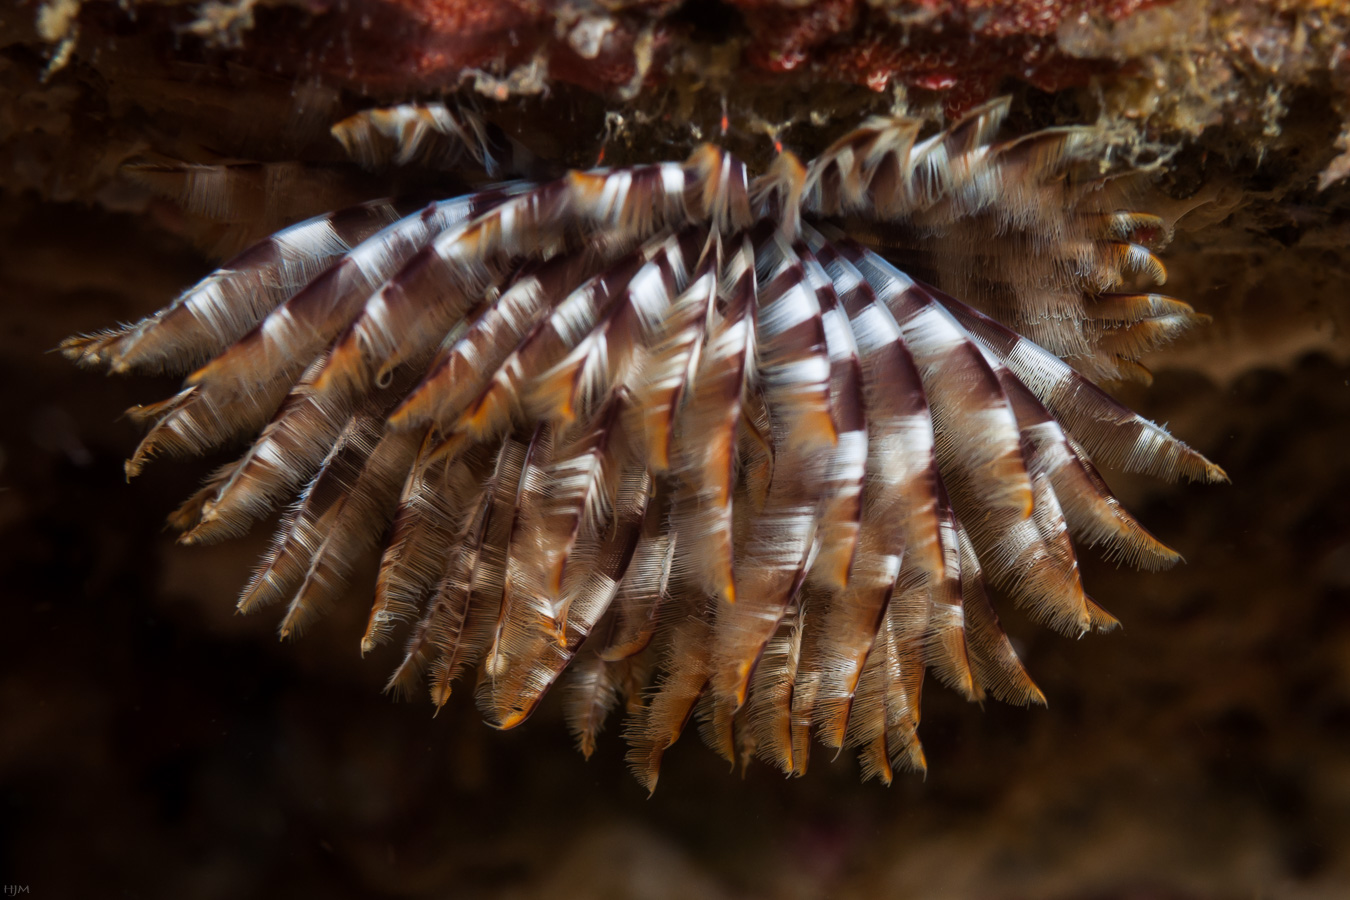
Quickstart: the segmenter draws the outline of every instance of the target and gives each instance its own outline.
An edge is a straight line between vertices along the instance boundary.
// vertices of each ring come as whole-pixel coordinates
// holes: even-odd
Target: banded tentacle
[[[1107,557],[1155,569],[1179,559],[1119,505],[1097,467],[1213,481],[1224,473],[1173,436],[1117,403],[1091,380],[1138,374],[1138,357],[1201,319],[1187,304],[1142,289],[1166,274],[1149,244],[1166,236],[1166,222],[1118,207],[1121,182],[1084,170],[1091,139],[1074,127],[1000,139],[1007,101],[998,101],[931,135],[915,119],[874,118],[805,165],[787,153],[757,179],[731,154],[706,146],[684,162],[570,173],[548,181],[519,180],[415,209],[384,201],[296,225],[254,247],[146,321],[63,344],[71,359],[111,369],[188,372],[182,393],[138,413],[153,423],[128,472],[160,452],[197,454],[253,434],[252,444],[171,517],[189,542],[233,536],[293,496],[273,546],[242,596],[241,609],[283,604],[283,634],[296,634],[345,593],[347,572],[363,552],[384,548],[363,651],[408,628],[404,657],[389,685],[403,691],[425,679],[435,703],[445,704],[460,674],[476,671],[478,705],[496,727],[518,726],[561,678],[568,724],[588,755],[613,708],[626,701],[632,767],[650,788],[664,754],[692,720],[715,750],[734,761],[756,756],[794,775],[806,771],[811,741],[857,750],[867,777],[925,765],[917,734],[926,672],[970,698],[1043,701],[994,611],[1000,597],[1072,636],[1116,624],[1083,590],[1075,544],[1101,548]],[[496,162],[481,122],[440,107],[401,107],[343,122],[336,132],[366,164],[434,159],[462,142],[481,163]]]

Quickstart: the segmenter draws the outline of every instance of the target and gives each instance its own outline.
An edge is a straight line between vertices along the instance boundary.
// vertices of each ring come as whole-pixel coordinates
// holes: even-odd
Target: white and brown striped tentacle
[[[1008,113],[1009,101],[1005,96],[975,108],[945,130],[919,141],[922,122],[902,117],[874,117],[836,142],[810,164],[806,179],[806,205],[809,210],[827,215],[867,212],[884,219],[914,216],[941,202],[949,202],[974,193],[991,158],[998,156],[989,143]],[[965,205],[983,206],[991,202],[989,190],[965,201]]]
[[[346,410],[330,411],[306,405],[304,391],[292,390],[270,422],[255,439],[241,457],[216,469],[198,491],[169,516],[169,524],[182,533],[178,540],[184,544],[207,543],[243,535],[254,520],[269,513],[304,482],[331,448],[333,438],[346,420]],[[297,459],[313,463],[297,467],[291,464]]]
[[[558,422],[563,429],[575,422],[584,423],[594,410],[620,393],[631,397],[642,378],[652,348],[662,330],[672,304],[687,285],[701,248],[707,245],[707,231],[693,227],[663,241],[643,266],[634,274],[622,292],[575,343],[564,358],[537,377],[525,402],[529,414]]]
[[[483,444],[468,446],[462,441],[441,442],[431,433],[424,439],[404,483],[387,544],[382,553],[371,610],[362,643],[363,654],[386,641],[397,623],[414,620],[422,610],[425,597],[447,570],[447,560],[456,558],[460,531],[479,506],[488,459]]]
[[[750,727],[748,710],[744,707],[737,709],[721,698],[712,681],[699,700],[694,712],[699,736],[705,745],[729,764],[733,771],[739,763],[743,772],[756,752],[755,744],[757,737],[755,730]]]
[[[695,378],[694,388],[678,421],[675,472],[684,488],[677,502],[674,528],[687,556],[684,563],[711,595],[733,603],[737,596],[734,575],[733,500],[738,453],[737,442],[745,392],[756,371],[754,306],[756,287],[753,247],[747,234],[729,240],[723,271],[719,274],[718,303],[726,305],[709,331]]]
[[[832,412],[832,367],[827,345],[821,302],[795,249],[778,233],[764,235],[762,229],[755,234],[757,291],[755,311],[757,378],[766,397],[772,396],[771,413],[775,444],[796,445],[822,450],[835,446],[837,433]]]
[[[1049,129],[1003,142],[992,141],[1008,112],[1009,98],[1000,98],[973,109],[947,129],[919,140],[923,122],[903,117],[874,117],[833,144],[808,166],[803,204],[808,211],[828,216],[862,214],[884,221],[907,221],[928,232],[940,231],[961,220],[987,215],[1003,229],[1029,230],[1039,227],[1047,244],[1057,240],[1066,205],[1060,177],[1067,166],[1085,156],[1087,130],[1076,128]]]
[[[564,718],[583,756],[588,760],[596,749],[598,737],[607,719],[620,698],[622,690],[618,668],[624,663],[616,663],[605,659],[593,651],[582,650],[569,668],[569,677],[563,689],[563,706]]]
[[[1093,129],[1077,126],[1048,128],[988,145],[986,154],[971,153],[962,179],[950,184],[935,208],[927,210],[918,223],[923,227],[944,226],[984,214],[995,226],[994,233],[1024,232],[1031,242],[1028,249],[1054,257],[1055,252],[1082,232],[1076,209],[1088,190],[1101,189],[1094,181],[1072,177],[1071,167],[1090,158],[1094,137]]]
[[[928,289],[911,281],[890,293],[890,304],[898,319],[913,323],[906,335],[912,348],[917,340],[930,340],[929,352],[959,351],[967,367],[966,384],[988,383],[978,395],[957,396],[937,401],[938,452],[944,479],[956,509],[972,523],[971,536],[995,584],[1008,589],[1019,603],[1027,605],[1043,620],[1068,633],[1080,633],[1090,627],[1094,618],[1083,590],[1072,550],[1061,543],[1058,553],[1046,544],[1046,535],[1057,541],[1053,495],[1042,489],[1039,516],[1032,480],[1028,473],[1016,420],[997,373],[1003,363],[993,354],[986,360],[981,349]],[[958,426],[978,421],[958,404],[975,401],[995,414],[988,420],[995,428],[1011,425],[1017,443],[1006,446],[1001,473],[993,460],[975,462],[966,454],[979,437],[963,435],[955,453],[943,453]],[[900,273],[864,250],[860,259],[875,281],[886,276],[894,280]],[[998,504],[1009,483],[1015,484],[1023,508]],[[924,335],[925,324],[931,326],[931,334]]]
[[[550,622],[554,641],[566,642],[567,609],[573,599],[563,585],[567,562],[580,540],[598,540],[599,527],[614,491],[613,481],[624,471],[626,436],[621,430],[629,394],[626,389],[612,395],[591,429],[555,453],[552,465],[538,476],[539,487],[518,503],[520,522],[515,530],[522,540],[512,542],[521,551],[509,553],[505,619],[520,619],[521,610],[535,610],[535,618],[527,617],[518,621],[513,633],[522,634],[544,621]],[[625,275],[626,281],[576,312],[560,309],[551,320],[562,352],[571,344],[581,344],[598,322],[613,321],[612,310],[626,308],[637,310],[643,331],[652,331],[640,318],[644,303],[651,306],[654,294],[662,307],[688,277],[682,254],[703,241],[696,235],[684,235],[683,241],[674,237],[647,249],[637,262],[660,258],[660,262]],[[491,662],[492,667],[509,647],[497,640]],[[638,278],[643,271],[651,271],[652,278]]]
[[[954,530],[959,546],[961,590],[966,651],[973,675],[981,690],[1005,702],[1020,705],[1045,704],[1045,697],[1029,676],[1002,627],[986,593],[982,570],[973,545],[962,523],[956,521]]]
[[[1051,470],[1053,475],[1071,483],[1056,488],[1074,537],[1090,547],[1103,546],[1103,554],[1107,559],[1147,570],[1165,569],[1183,560],[1180,554],[1157,539],[1134,518],[1113,495],[1110,487],[1079,442],[1066,434],[1066,442],[1074,457],[1065,467]],[[1084,487],[1078,487],[1080,471]]]
[[[468,498],[461,523],[445,554],[443,572],[423,615],[409,636],[403,661],[392,676],[387,688],[402,694],[409,694],[422,673],[429,668],[431,699],[438,707],[448,701],[453,681],[465,667],[476,664],[488,650],[501,602],[503,564],[501,547],[518,487],[525,449],[523,442],[510,437],[487,445],[487,456],[476,463],[486,475],[477,493]]]
[[[903,571],[887,611],[887,625],[892,635],[894,650],[888,652],[899,656],[900,679],[887,698],[887,739],[893,764],[913,771],[926,771],[926,760],[916,732],[921,718],[922,689],[926,675],[925,659],[927,637],[932,614],[931,585],[924,573]]]
[[[872,207],[884,215],[898,215],[903,211],[906,199],[903,185],[910,169],[910,155],[922,126],[919,120],[897,117],[873,117],[835,142],[807,166],[802,204],[807,211],[827,216],[856,213]]]
[[[165,452],[175,455],[202,454],[244,434],[253,433],[266,424],[295,383],[353,317],[374,290],[397,273],[404,263],[437,233],[507,195],[503,191],[491,201],[473,197],[433,204],[393,223],[352,248],[325,271],[271,311],[243,337],[186,379],[186,387],[170,406],[131,411],[132,416],[159,415],[127,466],[129,475],[138,474],[148,457]]]
[[[990,143],[1006,117],[1010,107],[1010,98],[1001,96],[969,111],[944,131],[916,143],[910,152],[904,185],[911,209],[922,210],[958,195],[972,182],[991,153]]]
[[[818,705],[823,677],[821,669],[814,662],[820,655],[816,647],[822,640],[821,628],[803,629],[801,654],[789,709],[793,764],[792,774],[799,777],[805,775],[810,756],[811,741],[819,734]],[[805,594],[807,607],[814,615],[818,615],[828,598],[809,586]]]
[[[594,277],[598,262],[585,252],[562,255],[538,266],[527,266],[499,297],[486,305],[455,342],[441,352],[418,384],[389,417],[391,427],[402,428],[430,425],[445,433],[467,430],[480,435],[492,432],[472,422],[466,423],[463,418],[526,340],[548,316],[589,278]]]
[[[562,250],[561,237],[554,225],[549,234],[539,234],[540,224],[561,216],[568,196],[564,186],[557,182],[528,190],[441,234],[411,258],[395,278],[370,297],[338,339],[317,382],[320,390],[354,394],[367,390],[410,356],[434,350],[459,319],[491,288],[509,275],[509,263],[514,256],[532,256],[525,243],[537,237],[545,250]]]
[[[648,468],[657,473],[664,473],[671,467],[677,420],[690,394],[703,357],[710,319],[714,316],[721,262],[721,238],[714,232],[685,290],[672,304],[663,324],[659,342],[650,349],[648,361],[634,389],[632,406],[634,422],[629,425],[630,432],[641,439]]]
[[[781,278],[779,290],[800,276],[814,295],[799,313],[801,325],[819,326],[814,338],[823,344],[828,382],[825,401],[838,439],[816,466],[803,470],[792,445],[804,440],[788,433],[792,423],[780,426],[775,438],[773,481],[756,526],[767,524],[772,530],[788,524],[801,554],[797,567],[808,566],[807,574],[823,572],[815,578],[824,587],[838,590],[846,586],[857,548],[867,450],[860,367],[851,329],[826,273],[804,245],[786,252],[779,246],[779,274],[766,291],[771,292]],[[806,744],[821,683],[820,673],[812,668],[820,653],[815,641],[808,641],[806,668],[799,665],[803,652],[801,606],[792,602],[791,592],[802,590],[795,575],[783,589],[789,593],[776,602],[787,603],[787,616],[795,622],[779,624],[777,635],[756,665],[750,692],[752,699],[766,678],[774,687],[768,689],[777,699],[760,708],[753,706],[747,714],[757,753],[766,755],[787,772],[802,773],[806,764]],[[762,591],[763,571],[753,570],[745,580],[753,584],[762,610],[745,610],[759,616],[772,615],[772,591]],[[781,393],[800,389],[801,379],[776,388],[766,379],[765,404],[773,403]],[[795,485],[798,502],[793,509],[782,506],[786,485]],[[765,541],[765,531],[754,526],[747,537],[747,552],[756,548],[755,541]],[[759,671],[770,659],[791,662],[787,669]],[[740,609],[728,611],[725,618],[739,618]],[[772,359],[772,351],[765,347],[764,359]]]
[[[683,189],[684,209],[687,224],[706,223],[720,234],[732,234],[751,226],[754,221],[750,200],[750,186],[746,165],[734,155],[706,143],[693,152],[682,168],[684,183]]]
[[[597,739],[614,707],[622,700],[629,716],[639,713],[643,704],[643,690],[651,680],[655,652],[642,652],[616,659],[607,656],[599,649],[615,645],[615,610],[624,594],[633,591],[633,582],[648,578],[639,565],[640,539],[638,548],[620,584],[618,596],[579,648],[567,670],[567,677],[563,685],[562,709],[565,720],[584,756],[589,758],[596,748]]]
[[[528,641],[534,628],[533,617],[538,600],[544,593],[541,571],[531,565],[519,545],[527,541],[527,512],[546,500],[550,486],[548,469],[554,453],[555,432],[550,423],[536,423],[528,436],[519,432],[506,438],[503,449],[519,447],[511,450],[512,479],[499,485],[493,507],[495,539],[488,542],[488,548],[500,547],[500,593],[483,670],[491,681],[507,676],[509,661],[521,644]],[[483,697],[488,688],[480,684],[479,697]]]
[[[424,435],[417,433],[384,433],[383,418],[392,402],[386,395],[382,403],[373,398],[345,422],[332,452],[326,457],[298,506],[280,527],[272,549],[239,600],[242,611],[289,598],[288,609],[281,626],[283,637],[297,632],[322,610],[344,585],[351,565],[373,546],[394,511],[398,495]]]
[[[983,574],[975,550],[964,527],[951,508],[945,494],[939,499],[946,571],[943,581],[931,591],[928,626],[923,641],[923,658],[941,681],[957,689],[969,699],[981,701],[987,692],[1005,701],[1019,703],[1044,702],[1044,698],[1026,673],[1001,627],[986,594]]]
[[[502,597],[502,543],[509,524],[509,504],[519,488],[523,444],[509,437],[493,445],[488,475],[481,483],[481,491],[469,501],[459,529],[446,554],[444,570],[421,619],[411,635],[404,658],[410,679],[424,663],[428,668],[432,703],[439,707],[448,701],[454,682],[462,671],[479,663],[488,652]]]
[[[265,315],[310,282],[353,247],[410,211],[388,200],[378,200],[339,212],[318,216],[285,229],[242,252],[178,297],[171,305],[133,325],[100,334],[73,337],[63,342],[60,349],[67,357],[83,365],[105,366],[114,372],[182,372],[202,364],[247,332]]]
[[[755,668],[747,704],[744,710],[745,727],[749,729],[755,755],[787,774],[803,774],[807,763],[801,742],[794,740],[794,698],[803,660],[803,638],[807,623],[807,611],[804,605],[792,604],[784,614],[773,637],[767,642]]]
[[[1019,431],[1019,447],[1033,491],[1029,517],[1006,517],[992,522],[978,518],[979,505],[971,506],[968,495],[962,496],[964,479],[952,479],[956,508],[977,524],[969,529],[993,584],[1007,589],[1018,604],[1030,607],[1033,616],[1052,627],[1072,635],[1080,635],[1094,625],[1092,609],[1082,587],[1076,557],[1068,540],[1066,528],[1047,473],[1037,470],[1027,452],[1029,420],[1017,414],[1019,406],[1012,398],[1020,386],[999,359],[975,342],[969,344],[982,354],[986,367],[995,376]]]
[[[181,538],[185,543],[208,542],[243,533],[253,520],[269,512],[279,498],[317,470],[350,416],[379,415],[382,419],[407,388],[413,373],[409,370],[359,399],[315,391],[314,380],[322,368],[322,360],[315,362],[291,390],[273,418],[245,454],[226,472],[218,473],[213,480],[219,482],[213,494],[198,494],[202,505],[194,511],[180,509],[177,515],[186,520],[196,519],[195,526]]]
[[[943,567],[939,578],[932,583],[929,594],[929,621],[923,647],[923,657],[926,665],[941,682],[959,692],[968,700],[979,701],[984,699],[984,690],[978,678],[968,645],[966,614],[964,602],[962,549],[959,537],[959,523],[944,489],[940,489],[937,506]]]
[[[241,595],[238,605],[241,611],[247,612],[288,599],[301,584],[313,553],[322,542],[326,529],[332,524],[345,502],[347,487],[355,481],[378,440],[380,421],[376,416],[362,415],[351,418],[344,424],[318,472],[299,497],[295,506],[283,520],[270,549]]]
[[[616,396],[598,413],[587,430],[556,446],[545,468],[538,471],[538,485],[520,500],[520,540],[514,542],[509,568],[523,576],[513,582],[513,587],[525,595],[518,601],[507,598],[526,614],[523,623],[547,628],[557,641],[565,640],[566,608],[567,597],[563,587],[568,564],[579,543],[596,542],[609,524],[618,485],[630,454],[630,446],[622,425],[627,397]]]
[[[1053,417],[1028,388],[1015,378],[1006,367],[999,365],[997,369],[1022,430],[1024,451],[1035,478],[1049,478],[1055,500],[1071,533],[1090,547],[1103,545],[1107,558],[1126,558],[1135,567],[1157,569],[1172,565],[1180,559],[1176,552],[1162,544],[1127,512],[1111,494],[1105,483]]]
[[[671,495],[658,479],[653,498],[648,504],[642,525],[641,537],[611,614],[612,622],[605,643],[596,650],[603,659],[613,662],[632,658],[649,647],[661,624],[662,616],[674,589],[673,580],[678,542],[669,525]]]
[[[673,625],[656,684],[646,704],[624,729],[630,748],[626,757],[636,778],[651,792],[655,790],[663,754],[679,739],[701,699],[708,690],[711,676],[710,650],[713,637],[710,621],[700,616],[690,616]]]
[[[1095,460],[1124,471],[1148,474],[1171,481],[1179,477],[1206,482],[1227,481],[1223,470],[1158,426],[1127,409],[1063,361],[985,315],[939,292],[939,299],[958,321],[1036,395],[1069,435],[1086,448]]]
[[[660,236],[615,261],[550,306],[543,307],[542,316],[495,367],[480,365],[478,373],[454,391],[454,402],[443,404],[437,414],[438,427],[451,432],[462,432],[479,439],[500,433],[512,422],[526,422],[526,404],[541,376],[565,357],[623,296],[634,276],[653,258],[678,242],[674,237]],[[502,341],[494,346],[493,361],[508,342]],[[430,382],[422,390],[435,391]],[[533,304],[535,300],[522,298],[522,302]],[[541,285],[547,272],[541,269]]]
[[[337,344],[320,384],[338,390],[359,390],[372,379],[378,381],[409,356],[434,347],[464,313],[471,301],[504,277],[513,259],[547,257],[569,248],[586,247],[609,259],[669,227],[725,216],[720,199],[734,180],[718,162],[727,156],[711,150],[694,156],[687,165],[667,163],[610,171],[574,172],[515,196],[441,235],[414,257],[397,278],[367,302],[366,306]],[[741,166],[740,195],[744,197],[744,172]]]
[[[590,567],[571,566],[562,585],[562,600],[555,615],[557,627],[534,620],[530,641],[511,667],[507,678],[492,682],[489,707],[498,728],[512,728],[524,721],[567,666],[620,591],[640,538],[640,525],[651,497],[651,479],[641,466],[631,466],[624,472],[614,497],[613,526],[597,539],[587,554]]]
[[[809,658],[813,668],[820,674],[815,700],[815,719],[818,737],[825,746],[841,748],[851,716],[860,679],[882,623],[900,573],[901,560],[898,555],[879,552],[868,539],[860,556],[857,576],[847,589],[832,598],[827,610],[815,629],[819,636]]]
[[[364,110],[334,124],[330,130],[352,159],[368,169],[419,164],[444,169],[451,168],[467,156],[490,178],[497,179],[507,175],[528,175],[535,166],[535,159],[521,144],[506,137],[473,110],[460,106],[452,108],[443,103],[408,103]]]
[[[282,637],[297,634],[332,603],[346,586],[347,578],[354,564],[370,553],[392,518],[400,490],[424,434],[385,432],[374,446],[354,482],[346,486],[345,498],[327,526],[322,541],[313,549],[302,581],[292,597],[280,626]]]
[[[937,576],[942,570],[937,531],[936,497],[940,479],[934,444],[934,426],[919,370],[892,313],[859,271],[828,244],[817,251],[850,318],[850,326],[860,354],[869,431],[865,508],[871,510],[874,536],[879,535],[883,554],[905,553],[920,570]],[[813,244],[824,240],[814,233]]]
[[[186,379],[189,385],[217,385],[222,392],[222,399],[279,380],[291,380],[313,361],[353,319],[373,292],[398,273],[414,254],[442,232],[488,210],[526,188],[519,184],[484,193],[435,202],[394,222],[358,244],[305,287],[270,311],[249,333]]]
[[[271,394],[265,391],[244,396],[224,407],[201,408],[209,404],[198,403],[202,389],[195,386],[185,388],[167,400],[133,407],[125,411],[128,418],[139,424],[154,420],[153,424],[123,467],[129,479],[139,475],[149,461],[158,456],[182,457],[205,454],[238,434],[255,433],[264,425],[286,393],[285,389]]]
[[[1090,155],[1089,131],[1078,128],[1055,128],[1000,142],[991,141],[1006,111],[1006,98],[975,110],[948,129],[916,143],[917,128],[905,119],[872,121],[813,161],[809,184],[835,184],[834,190],[807,192],[808,207],[831,214],[852,214],[870,221],[849,219],[847,228],[866,243],[877,219],[896,224],[880,228],[878,245],[912,249],[917,242],[932,248],[923,253],[944,276],[944,287],[975,299],[1057,353],[1090,358],[1090,343],[1082,331],[1081,289],[1097,282],[1084,274],[1100,270],[1107,261],[1090,237],[1097,226],[1092,213],[1079,212],[1082,206],[1094,211],[1109,200],[1097,182],[1069,177],[1069,170]],[[902,231],[886,238],[887,229]]]
[[[737,709],[744,705],[755,665],[788,608],[795,601],[819,553],[822,536],[819,527],[822,499],[829,475],[836,435],[830,412],[830,365],[819,298],[808,282],[802,262],[776,232],[769,233],[757,248],[757,266],[769,279],[756,298],[757,361],[763,402],[771,420],[772,476],[762,508],[751,524],[735,563],[736,602],[717,608],[714,654],[715,682],[719,701]]]
[[[858,270],[813,231],[807,236],[819,248],[819,257],[842,300],[858,350],[868,414],[868,451],[858,558],[846,590],[833,598],[821,623],[816,662],[821,674],[816,703],[820,738],[827,746],[842,747],[859,679],[904,565],[919,582],[940,577],[942,570],[938,539],[937,492],[940,481],[933,446],[933,426],[921,380],[897,323]]]
[[[1020,446],[1020,436],[1007,398],[980,351],[947,311],[916,283],[872,252],[847,241],[839,243],[842,254],[860,271],[892,314],[917,365],[933,418],[936,453],[943,481],[958,503],[985,510],[988,517],[1014,523],[1029,518],[1033,497]]]
[[[847,729],[842,740],[833,745],[859,748],[863,778],[878,777],[888,784],[893,766],[922,771],[926,764],[917,736],[924,671],[923,656],[923,631],[927,622],[913,622],[912,606],[926,607],[925,586],[922,578],[898,583],[886,604],[866,655],[866,663],[858,679],[855,697],[845,724]]]
[[[464,665],[476,658],[475,650],[481,653],[481,647],[472,642],[467,624],[470,616],[472,580],[484,534],[489,525],[494,496],[495,482],[490,477],[467,502],[464,516],[446,548],[441,573],[422,616],[413,627],[406,643],[403,658],[386,684],[386,690],[405,697],[411,696],[417,681],[431,668],[431,701],[439,707],[448,699],[452,682]],[[493,454],[493,462],[497,463],[497,454]]]
[[[821,549],[811,573],[813,582],[828,588],[841,589],[847,586],[860,541],[869,450],[867,406],[862,365],[857,344],[847,312],[835,291],[832,279],[804,243],[794,248],[802,262],[809,282],[817,294],[825,336],[825,345],[830,366],[829,403],[836,439],[831,455],[820,515]]]
[[[350,403],[313,396],[312,383],[320,365],[316,362],[289,393],[275,415],[244,454],[213,477],[214,491],[193,498],[200,503],[195,509],[181,508],[176,515],[194,524],[182,537],[184,543],[210,542],[242,534],[253,521],[271,511],[279,501],[318,469],[354,410]],[[367,399],[376,408],[382,408],[387,389]]]
[[[408,260],[436,235],[510,196],[511,190],[503,190],[434,203],[389,225],[342,256],[334,265],[272,311],[245,336],[189,377],[186,384],[199,388],[193,400],[210,404],[212,410],[253,393],[284,392],[352,320],[372,293],[401,270]]]
[[[606,659],[595,652],[594,647],[609,643],[606,620],[602,620],[567,670],[570,674],[563,697],[563,715],[584,755],[594,751],[597,739],[614,707],[621,701],[626,714],[631,720],[643,707],[645,687],[651,683],[656,653],[646,652],[618,660]]]

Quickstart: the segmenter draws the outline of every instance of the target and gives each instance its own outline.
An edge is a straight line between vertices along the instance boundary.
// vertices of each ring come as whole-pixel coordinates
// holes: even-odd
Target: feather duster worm
[[[916,732],[926,671],[970,699],[1042,702],[990,604],[991,587],[1054,629],[1073,636],[1117,623],[1083,591],[1075,543],[1137,566],[1161,568],[1179,559],[1118,504],[1095,466],[1214,482],[1221,469],[1109,397],[1090,380],[1140,374],[1136,358],[1200,318],[1183,302],[1126,286],[1165,275],[1147,243],[1165,231],[1157,218],[1122,210],[1114,181],[1083,172],[1090,134],[1072,127],[998,140],[1007,101],[996,101],[929,137],[908,118],[874,118],[805,165],[787,152],[757,178],[733,155],[706,145],[687,161],[569,173],[551,182],[516,181],[418,208],[382,200],[297,224],[252,247],[142,323],[65,342],[69,358],[116,371],[191,371],[180,394],[132,413],[152,425],[126,468],[133,475],[154,455],[194,455],[245,437],[253,443],[170,517],[188,544],[233,536],[298,493],[239,607],[283,606],[281,634],[297,635],[340,593],[355,558],[384,547],[363,651],[411,626],[391,688],[407,691],[424,679],[436,705],[473,669],[482,713],[498,728],[518,726],[566,671],[564,713],[586,754],[616,704],[627,697],[631,766],[653,788],[662,756],[694,718],[707,741],[730,761],[759,757],[794,775],[806,771],[810,742],[858,751],[864,774],[890,781],[894,767],[924,767]],[[469,120],[441,108],[402,107],[358,116],[334,129],[360,159],[410,159],[437,147],[484,147]]]

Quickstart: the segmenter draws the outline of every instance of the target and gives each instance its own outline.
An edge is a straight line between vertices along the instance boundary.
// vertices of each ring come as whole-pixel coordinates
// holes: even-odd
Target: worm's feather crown
[[[485,718],[502,729],[520,724],[565,672],[564,715],[587,756],[612,709],[627,701],[629,760],[642,783],[654,788],[661,757],[690,722],[730,761],[759,757],[794,775],[806,771],[810,742],[858,751],[866,778],[926,765],[916,734],[925,672],[972,699],[1044,702],[999,623],[989,588],[1071,636],[1117,624],[1083,591],[1075,543],[1137,566],[1160,569],[1179,559],[1119,505],[1096,466],[1215,482],[1223,471],[1162,429],[1120,405],[1091,381],[1133,374],[1139,357],[1200,319],[1187,304],[1135,286],[1166,274],[1147,242],[1166,232],[1160,219],[1124,210],[1112,180],[1083,174],[1091,136],[1072,127],[998,139],[1008,101],[1000,99],[927,138],[912,119],[872,118],[805,165],[788,153],[757,178],[735,156],[708,145],[684,161],[515,181],[417,208],[382,200],[294,225],[246,251],[144,322],[63,343],[73,361],[117,371],[185,372],[183,391],[133,413],[152,424],[126,467],[132,476],[155,454],[196,455],[246,436],[253,442],[238,460],[219,469],[170,519],[187,543],[230,538],[293,497],[273,544],[238,601],[241,609],[282,606],[282,635],[298,635],[341,594],[355,559],[383,548],[363,652],[407,628],[406,651],[389,687],[405,692],[424,679],[438,705],[470,669]],[[449,157],[448,140],[495,174],[493,139],[475,117],[434,106],[374,111],[341,123],[334,132],[363,163]]]

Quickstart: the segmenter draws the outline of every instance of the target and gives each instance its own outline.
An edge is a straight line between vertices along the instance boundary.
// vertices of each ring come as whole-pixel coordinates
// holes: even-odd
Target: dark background
[[[1153,386],[1124,395],[1227,469],[1233,483],[1223,487],[1118,480],[1122,499],[1152,530],[1187,557],[1178,569],[1156,575],[1085,559],[1085,584],[1125,626],[1116,633],[1071,641],[1005,616],[1029,669],[1049,698],[1049,708],[969,705],[936,684],[927,688],[921,734],[928,776],[900,775],[891,788],[860,784],[853,760],[816,749],[809,775],[788,781],[763,765],[732,774],[691,733],[667,757],[656,794],[650,800],[623,764],[624,745],[616,722],[589,762],[573,748],[554,702],[521,728],[505,734],[481,723],[466,690],[435,718],[422,700],[398,704],[380,693],[393,650],[361,660],[358,649],[368,582],[296,644],[279,643],[274,615],[236,616],[238,590],[268,536],[261,527],[251,537],[213,548],[179,548],[162,525],[216,461],[158,462],[130,486],[120,468],[139,436],[117,412],[137,402],[162,398],[175,382],[78,372],[50,349],[68,335],[154,311],[211,268],[205,240],[170,204],[157,203],[111,178],[127,146],[154,146],[191,125],[276,156],[304,153],[273,87],[245,86],[225,118],[201,81],[164,93],[78,66],[45,85],[32,48],[9,46],[0,57],[0,124],[30,123],[0,142],[0,883],[29,887],[31,897],[813,897],[1143,898],[1343,897],[1350,895],[1350,345],[1345,326],[1350,190],[1317,191],[1316,176],[1336,152],[1334,104],[1316,90],[1286,98],[1283,138],[1255,153],[1234,152],[1231,132],[1186,144],[1159,186],[1158,203],[1196,206],[1169,255],[1170,291],[1214,315],[1215,323],[1186,344],[1153,360]],[[566,143],[565,133],[537,123],[541,143]],[[594,121],[576,120],[576,140],[595,142]]]

